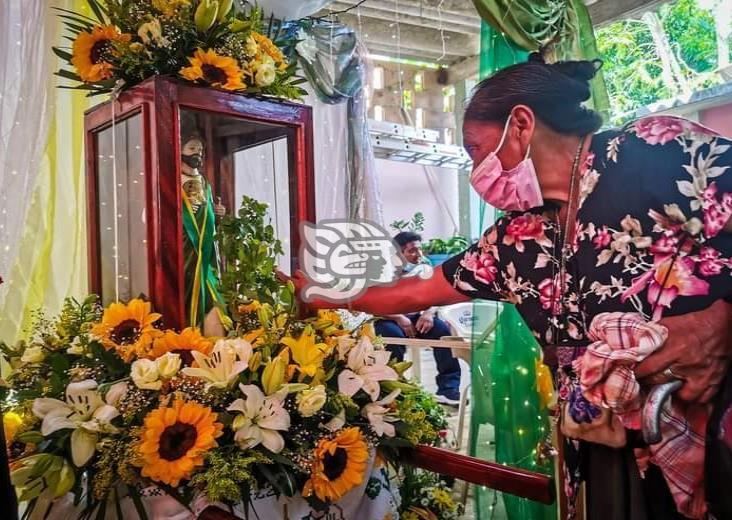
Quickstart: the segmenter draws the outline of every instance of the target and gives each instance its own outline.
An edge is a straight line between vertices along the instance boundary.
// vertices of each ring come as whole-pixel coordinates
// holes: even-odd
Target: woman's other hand
[[[727,372],[732,354],[732,304],[719,300],[705,310],[663,319],[659,322],[668,328],[668,338],[662,348],[647,358],[635,368],[635,373],[637,378],[648,384],[660,384],[669,380],[669,370],[675,377],[684,381],[684,385],[676,394],[685,401],[704,403],[711,401]]]

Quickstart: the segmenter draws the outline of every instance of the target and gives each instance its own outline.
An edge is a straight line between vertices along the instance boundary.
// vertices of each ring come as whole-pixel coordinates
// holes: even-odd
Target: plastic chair
[[[472,347],[470,351],[462,349],[452,349],[453,356],[466,361],[471,368],[471,383],[461,393],[460,403],[458,413],[458,430],[456,434],[456,449],[461,449],[468,399],[471,389],[475,388],[476,368],[480,372],[478,382],[489,380],[490,351],[486,354],[481,346],[488,342],[492,343],[492,336],[497,324],[497,318],[500,311],[500,304],[494,302],[480,301],[457,304],[441,308],[439,312],[442,319],[446,321],[458,336],[470,342]],[[477,424],[476,428],[489,422],[493,415],[493,406],[489,387],[477,395],[474,391],[469,440],[471,446],[476,442],[477,434],[473,434],[473,423]],[[471,447],[471,455],[475,450]],[[476,353],[480,359],[475,358]]]

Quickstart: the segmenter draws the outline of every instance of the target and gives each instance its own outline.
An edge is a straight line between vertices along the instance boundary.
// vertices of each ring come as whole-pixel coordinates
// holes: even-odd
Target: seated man
[[[452,334],[448,324],[436,317],[436,309],[429,309],[420,313],[392,315],[384,316],[375,322],[375,330],[377,334],[385,338],[392,337],[428,339],[438,339]],[[436,396],[438,402],[455,406],[459,404],[459,392],[461,371],[458,359],[454,358],[449,348],[434,348],[433,353],[437,368],[436,384],[438,388]],[[420,264],[425,262],[421,247],[421,236],[413,232],[400,232],[394,238],[408,264],[404,270],[407,274]],[[400,361],[404,359],[405,347],[401,345],[386,345],[392,356]]]

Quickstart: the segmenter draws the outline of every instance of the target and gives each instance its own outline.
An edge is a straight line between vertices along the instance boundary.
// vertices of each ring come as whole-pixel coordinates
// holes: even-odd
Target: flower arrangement
[[[401,487],[400,519],[405,520],[456,520],[464,514],[464,506],[454,499],[450,488],[434,474],[420,470],[405,468],[402,478]]]
[[[254,276],[242,288],[239,277],[224,280],[227,294],[240,290],[240,297],[229,302],[232,325],[226,337],[205,337],[196,329],[172,330],[162,327],[162,317],[141,299],[112,304],[103,310],[93,295],[81,302],[68,298],[58,318],[52,320],[38,313],[29,339],[14,346],[0,344],[0,352],[13,369],[0,393],[13,480],[21,500],[54,499],[72,493],[78,502],[83,498],[84,515],[102,514],[106,506],[128,496],[142,512],[141,489],[154,485],[187,506],[200,496],[212,503],[246,504],[252,492],[269,489],[279,495],[304,497],[315,509],[336,501],[366,480],[370,460],[396,461],[399,447],[438,442],[438,431],[446,426],[444,413],[431,397],[402,377],[409,364],[392,360],[369,323],[347,330],[338,311],[322,311],[310,318],[298,319],[291,284],[276,282],[273,259],[281,247],[264,221],[262,205],[246,197],[238,216],[229,217],[220,240]],[[246,224],[249,238],[235,243]],[[255,239],[258,256],[246,254]]]
[[[296,62],[286,57],[296,42],[281,30],[274,31],[272,20],[265,35],[262,10],[257,7],[247,9],[232,0],[105,0],[86,0],[94,17],[63,9],[57,9],[68,33],[66,38],[72,42],[71,47],[54,47],[54,52],[71,66],[73,70],[61,69],[56,74],[77,83],[73,88],[88,90],[90,95],[111,92],[119,82],[124,87],[132,86],[154,75],[173,75],[196,83],[227,90],[299,100],[306,92],[299,86],[306,81],[296,75]]]

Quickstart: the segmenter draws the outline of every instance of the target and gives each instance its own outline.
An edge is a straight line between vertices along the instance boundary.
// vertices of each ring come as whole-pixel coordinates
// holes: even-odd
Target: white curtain
[[[53,61],[50,50],[55,34],[53,21],[48,12],[49,0],[3,0],[0,10],[0,276],[7,278],[16,258],[32,191],[46,144],[49,124],[49,78]],[[7,283],[0,286],[0,305],[7,291]]]
[[[318,220],[341,218],[348,218],[348,204],[349,196],[348,189],[347,156],[348,146],[347,103],[331,105],[322,102],[313,93],[304,101],[313,108],[316,215]]]

